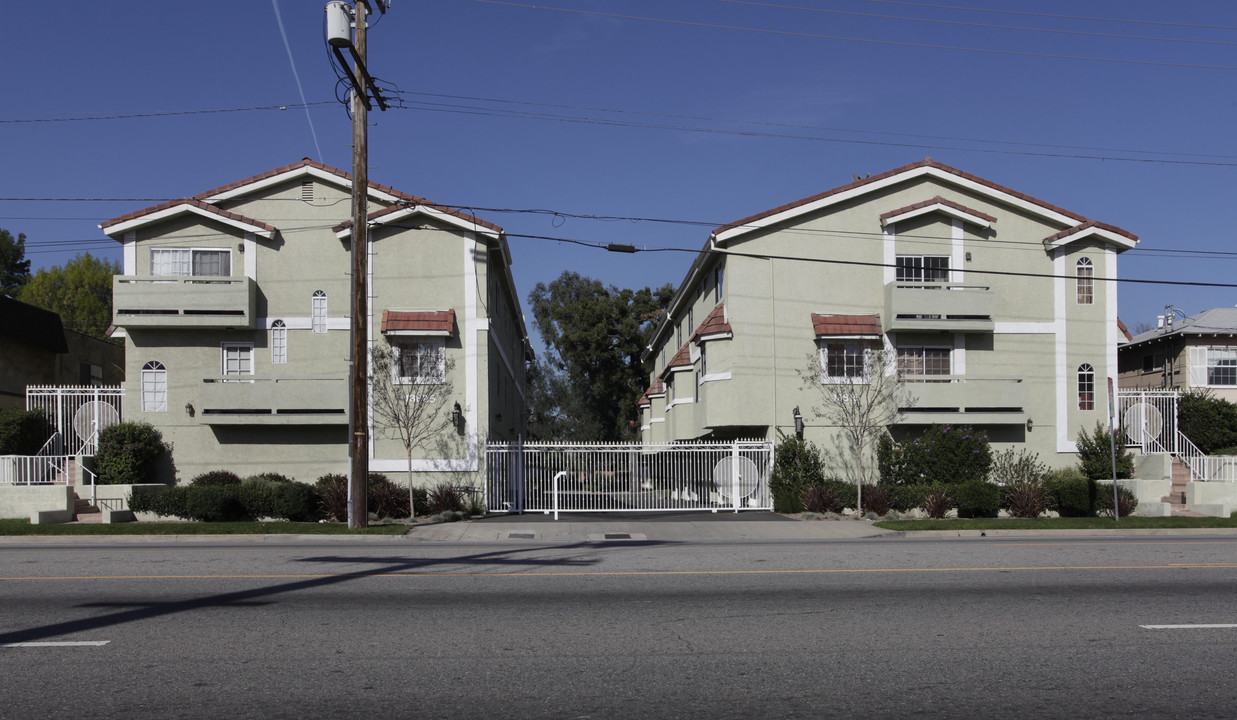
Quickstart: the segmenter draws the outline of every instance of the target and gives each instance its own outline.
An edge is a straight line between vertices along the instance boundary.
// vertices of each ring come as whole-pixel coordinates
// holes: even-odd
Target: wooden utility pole
[[[365,96],[369,88],[365,67],[367,47],[366,37],[368,8],[367,0],[356,0],[355,5],[353,88],[351,100],[353,153],[352,181],[351,318],[350,389],[350,465],[348,503],[348,526],[353,529],[368,527],[367,490],[369,439],[368,400],[368,251],[367,102]]]

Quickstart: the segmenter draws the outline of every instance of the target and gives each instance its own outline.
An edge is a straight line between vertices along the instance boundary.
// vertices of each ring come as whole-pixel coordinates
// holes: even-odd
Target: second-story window
[[[222,249],[156,248],[151,248],[151,275],[160,276],[227,276],[231,275],[230,250]]]
[[[165,412],[167,408],[167,372],[165,367],[160,361],[150,361],[144,364],[141,373],[141,404],[143,412]]]
[[[1078,260],[1076,266],[1076,302],[1080,305],[1091,305],[1094,301],[1094,268],[1091,259],[1083,257]]]
[[[933,376],[949,376],[951,372],[951,349],[946,347],[924,347],[918,346],[906,347],[897,347],[898,374],[912,380],[932,381]]]
[[[1095,410],[1095,372],[1093,366],[1085,363],[1079,366],[1077,375],[1078,393],[1078,406],[1079,410]]]
[[[930,283],[948,282],[950,273],[950,258],[946,256],[912,255],[901,255],[896,257],[896,278],[898,282]]]
[[[864,342],[831,341],[821,345],[822,384],[854,383],[867,384],[872,344]]]
[[[272,364],[286,364],[287,360],[287,328],[285,322],[278,319],[272,322],[270,342]]]
[[[723,286],[724,274],[724,266],[719,262],[714,271],[714,286],[715,294],[714,303],[720,303],[724,298],[724,290]]]
[[[444,382],[446,367],[445,340],[441,338],[426,338],[415,340],[401,338],[393,341],[395,382],[399,384],[434,384]]]
[[[325,292],[321,290],[315,290],[312,297],[311,316],[312,333],[323,333],[327,332],[327,296]]]
[[[222,372],[225,377],[238,376],[253,376],[253,345],[247,343],[243,344],[237,343],[223,343],[222,348]]]

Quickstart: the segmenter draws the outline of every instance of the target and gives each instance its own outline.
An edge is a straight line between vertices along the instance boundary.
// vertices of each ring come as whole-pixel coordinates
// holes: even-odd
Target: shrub
[[[877,464],[880,484],[893,485],[902,485],[908,482],[904,465],[904,455],[900,447],[889,434],[885,433],[877,442]]]
[[[147,488],[137,487],[132,490],[128,501],[130,509],[135,512],[147,512],[166,517],[176,517],[188,520],[186,505],[187,487]]]
[[[461,493],[453,486],[447,483],[439,483],[429,491],[426,509],[429,513],[437,515],[452,512],[461,512],[465,510],[464,500]]]
[[[95,465],[99,484],[140,484],[150,482],[153,476],[155,463],[162,454],[170,451],[170,446],[163,442],[161,433],[148,423],[124,422],[100,430]]]
[[[891,487],[893,494],[893,509],[903,512],[923,507],[926,498],[934,492],[946,490],[945,486],[925,485],[897,485]]]
[[[483,499],[479,493],[470,493],[466,500],[466,512],[471,516],[481,516],[486,514],[487,510]]]
[[[190,486],[221,486],[240,485],[242,481],[238,475],[232,472],[225,470],[213,470],[198,475],[190,481]]]
[[[837,488],[826,484],[814,486],[805,491],[803,497],[803,506],[807,512],[822,513],[830,512],[839,513],[845,506]]]
[[[1100,484],[1097,489],[1096,514],[1103,517],[1113,517],[1114,498],[1111,483],[1107,485]],[[1126,517],[1133,514],[1137,509],[1138,501],[1133,492],[1124,487],[1117,485],[1117,507],[1120,517]]]
[[[943,519],[949,511],[955,507],[953,499],[950,496],[943,488],[935,487],[924,499],[922,507],[931,519]]]
[[[1057,511],[1062,517],[1086,517],[1094,514],[1096,499],[1096,481],[1085,477],[1076,467],[1048,472],[1044,485],[1051,508]]]
[[[17,409],[0,411],[0,455],[21,455],[32,456],[37,454],[52,435],[53,431],[45,414],[38,410],[28,411]]]
[[[1230,401],[1212,396],[1209,389],[1190,391],[1180,396],[1178,403],[1178,421],[1180,431],[1187,437],[1205,454],[1216,454],[1220,449],[1237,445],[1237,406]]]
[[[1009,448],[1004,451],[996,454],[993,458],[988,477],[989,480],[1001,485],[1012,485],[1022,483],[1040,483],[1048,469],[1047,465],[1039,461],[1038,454],[1029,452],[1024,449]]]
[[[1051,507],[1049,496],[1043,484],[1038,481],[1025,480],[1017,482],[1004,486],[1004,497],[1002,504],[1014,518],[1036,518]]]
[[[245,483],[264,484],[279,484],[296,482],[294,480],[278,473],[268,472],[247,476],[244,480]]]
[[[892,488],[886,485],[865,485],[861,497],[863,506],[862,511],[875,513],[881,516],[888,514],[893,508],[894,496]]]
[[[409,495],[407,489],[399,486],[382,473],[369,473],[367,489],[368,499],[367,511],[381,518],[405,518],[410,516],[409,501]]]
[[[319,508],[322,514],[331,519],[338,522],[347,522],[348,478],[340,474],[328,474],[317,478],[314,487],[319,498]]]
[[[953,490],[953,499],[957,506],[959,518],[987,518],[996,517],[1000,509],[1001,503],[1001,491],[999,486],[984,480],[972,480],[956,485]]]
[[[1077,442],[1081,470],[1084,476],[1094,480],[1113,478],[1111,435],[1101,423],[1097,422],[1094,432],[1089,435],[1085,429],[1080,429]],[[1121,444],[1116,449],[1117,478],[1131,478],[1133,473],[1133,457]]]
[[[319,499],[314,487],[299,483],[247,483],[240,485],[194,485],[166,488],[135,488],[129,499],[131,509],[138,512],[151,512],[161,516],[206,522],[250,520],[262,517],[278,518],[301,522],[312,521],[320,518]]]
[[[320,499],[314,487],[304,483],[289,482],[273,484],[273,502],[269,516],[286,519],[293,522],[310,522],[318,520],[322,515],[320,508]]]
[[[930,425],[919,438],[896,445],[900,452],[899,477],[892,479],[897,484],[958,484],[987,479],[992,458],[987,435],[966,426]]]
[[[823,467],[819,449],[813,444],[779,432],[779,442],[775,451],[774,465],[769,483],[774,502],[774,511],[785,513],[794,513],[803,511],[803,493],[810,488],[824,482]]]

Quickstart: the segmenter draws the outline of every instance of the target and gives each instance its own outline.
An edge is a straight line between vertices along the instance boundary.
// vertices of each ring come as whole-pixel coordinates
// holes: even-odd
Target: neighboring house
[[[119,345],[64,329],[59,314],[0,295],[0,409],[26,408],[26,387],[40,385],[116,385],[124,380],[124,349]]]
[[[177,475],[186,480],[210,469],[227,469],[242,475],[272,471],[309,482],[326,473],[347,473],[350,308],[350,175],[308,159],[187,198],[170,201],[105,222],[101,229],[123,244],[124,275],[114,278],[114,322],[125,339],[128,368],[126,419],[150,421],[172,443]],[[525,363],[531,352],[511,273],[509,248],[500,226],[376,183],[369,183],[369,346],[390,345],[400,356],[398,381],[413,395],[425,379],[441,377],[451,368],[455,396],[429,399],[460,408],[459,419],[434,447],[415,451],[414,481],[478,485],[485,440],[517,438],[525,421]],[[404,447],[379,429],[371,433],[369,469],[403,481],[408,467]]]
[[[1209,390],[1217,397],[1237,402],[1237,308],[1214,308],[1190,317],[1175,318],[1171,315],[1159,316],[1156,329],[1138,334],[1119,346],[1119,380],[1121,388],[1150,389]]]
[[[1023,447],[1055,466],[1073,462],[1078,431],[1106,418],[1106,378],[1116,375],[1118,335],[1116,284],[1118,254],[1136,245],[1135,235],[937,162],[926,159],[740,220],[715,230],[689,270],[645,357],[655,365],[650,387],[641,400],[643,437],[648,441],[746,437],[775,439],[778,431],[794,433],[794,408],[801,409],[808,439],[837,454],[841,448],[834,428],[815,412],[822,394],[800,380],[814,356],[820,358],[823,385],[864,377],[874,350],[886,349],[911,396],[892,434],[906,438],[933,422],[972,425],[986,432],[996,448]]]

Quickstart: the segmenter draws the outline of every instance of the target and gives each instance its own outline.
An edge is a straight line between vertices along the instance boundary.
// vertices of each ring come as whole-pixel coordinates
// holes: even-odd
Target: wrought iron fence
[[[104,428],[120,421],[122,414],[123,388],[119,386],[32,386],[27,388],[26,410],[42,410],[47,416],[54,432],[52,446],[44,449],[50,454],[63,455],[94,455],[97,449],[98,432]]]
[[[623,444],[493,443],[486,446],[486,502],[491,511],[512,512],[590,512],[718,510],[772,509],[772,497],[767,484],[773,456],[772,442],[759,441],[660,444]]]

